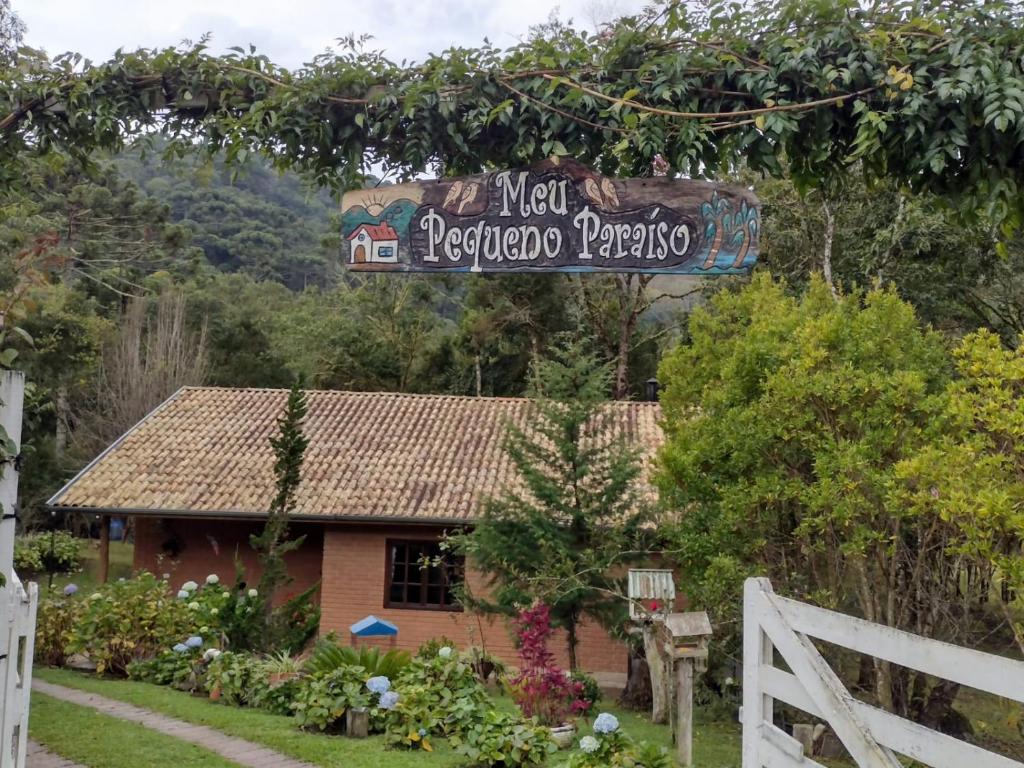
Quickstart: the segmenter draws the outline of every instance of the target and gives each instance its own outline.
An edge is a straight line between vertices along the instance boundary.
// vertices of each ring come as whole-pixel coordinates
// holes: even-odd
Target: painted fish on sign
[[[604,176],[573,160],[552,158],[529,168],[501,171],[468,177],[379,187],[346,193],[342,202],[343,262],[355,271],[460,271],[479,272],[554,271],[595,271],[711,275],[748,272],[756,260],[760,219],[759,203],[753,193],[743,188],[707,182],[662,178],[616,179]]]

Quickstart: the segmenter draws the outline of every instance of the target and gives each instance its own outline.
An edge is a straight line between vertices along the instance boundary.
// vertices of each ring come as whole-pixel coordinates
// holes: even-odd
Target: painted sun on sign
[[[733,274],[749,271],[756,259],[761,212],[756,198],[749,190],[715,183],[662,178],[622,179],[608,178],[574,161],[554,158],[532,167],[462,178],[380,187],[345,194],[342,206],[343,259],[349,269],[360,271],[458,271],[481,272],[524,271],[596,271],[710,275]]]

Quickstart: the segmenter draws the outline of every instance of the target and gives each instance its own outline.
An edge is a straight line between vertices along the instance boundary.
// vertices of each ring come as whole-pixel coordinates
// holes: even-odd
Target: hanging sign
[[[457,178],[373,188],[346,193],[342,202],[343,262],[354,271],[585,272],[636,272],[701,275],[735,274],[750,270],[756,258],[760,219],[759,204],[753,193],[743,188],[707,182],[663,178],[617,179],[603,176],[573,160],[552,158],[532,167]]]

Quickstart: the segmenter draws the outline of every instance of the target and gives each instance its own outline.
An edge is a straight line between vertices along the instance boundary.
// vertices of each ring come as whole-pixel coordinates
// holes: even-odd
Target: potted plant
[[[584,685],[571,679],[567,673],[556,665],[553,654],[548,648],[548,642],[553,633],[549,607],[541,602],[520,613],[516,621],[519,644],[520,672],[509,681],[510,690],[525,717],[532,717],[550,729],[552,738],[561,749],[572,744],[575,732],[574,717],[586,712],[590,704],[582,697]]]

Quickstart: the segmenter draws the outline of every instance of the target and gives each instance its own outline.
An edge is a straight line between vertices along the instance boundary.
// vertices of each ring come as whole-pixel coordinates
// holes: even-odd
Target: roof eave
[[[46,504],[52,513],[76,513],[118,516],[223,519],[260,521],[267,518],[267,513],[238,510],[209,510],[122,508],[71,506],[56,504]],[[450,518],[432,518],[401,516],[354,515],[292,512],[289,516],[289,520],[296,522],[393,524],[428,526],[464,526],[473,524],[474,520]]]

